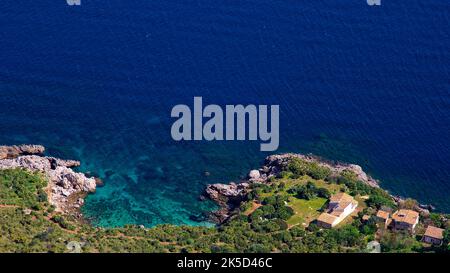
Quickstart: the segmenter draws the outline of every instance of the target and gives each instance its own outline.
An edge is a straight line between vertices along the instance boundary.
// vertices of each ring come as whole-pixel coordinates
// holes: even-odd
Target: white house
[[[351,196],[345,193],[341,192],[330,197],[330,201],[326,212],[323,213],[318,217],[317,222],[318,225],[325,228],[331,228],[337,225],[354,211],[358,205],[358,202]]]

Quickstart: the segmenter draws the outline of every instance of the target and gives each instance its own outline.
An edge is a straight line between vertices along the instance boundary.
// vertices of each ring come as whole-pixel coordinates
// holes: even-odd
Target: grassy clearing
[[[288,204],[294,211],[295,215],[290,218],[287,222],[290,227],[295,225],[306,226],[312,221],[316,219],[319,216],[320,212],[319,210],[324,206],[327,200],[323,198],[317,198],[310,200],[298,199],[294,197],[290,197]]]
[[[328,199],[322,198],[315,198],[311,200],[300,199],[295,197],[293,194],[288,193],[289,189],[295,186],[305,185],[309,182],[313,182],[318,188],[326,188],[333,194],[340,191],[340,185],[327,183],[323,180],[316,180],[306,175],[296,179],[277,179],[274,183],[279,185],[282,184],[286,185],[281,189],[279,188],[270,192],[261,193],[262,198],[276,194],[288,196],[288,200],[287,205],[293,209],[296,214],[286,221],[290,227],[298,225],[303,227],[308,226],[310,222],[316,219],[321,214],[320,210],[326,203]]]

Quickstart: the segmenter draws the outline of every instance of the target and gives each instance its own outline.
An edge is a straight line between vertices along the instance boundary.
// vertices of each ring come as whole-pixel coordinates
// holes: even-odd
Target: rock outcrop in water
[[[42,155],[46,149],[42,146],[36,145],[23,145],[21,146],[0,146],[0,169],[9,169],[22,168],[34,172],[38,172],[44,175],[48,180],[48,185],[46,189],[49,202],[55,206],[56,210],[65,213],[79,214],[75,216],[81,216],[77,210],[84,202],[83,198],[87,193],[96,191],[96,178],[88,178],[85,174],[73,171],[71,168],[80,166],[80,162],[72,160],[64,160],[52,157],[47,157]]]
[[[210,214],[210,220],[217,223],[222,223],[228,219],[229,219],[233,211],[239,206],[241,202],[245,200],[249,187],[249,183],[243,182],[238,184],[234,183],[224,184],[217,183],[208,185],[205,191],[205,195],[212,200],[219,204],[220,208],[219,210],[215,211]]]
[[[22,155],[30,155],[43,154],[45,150],[44,146],[38,145],[20,145],[18,146],[14,145],[12,146],[0,146],[0,160],[10,158],[15,158]]]

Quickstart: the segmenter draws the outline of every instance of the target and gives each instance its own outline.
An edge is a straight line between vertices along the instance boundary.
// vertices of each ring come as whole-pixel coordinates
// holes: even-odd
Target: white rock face
[[[246,189],[248,185],[247,183],[242,183],[238,184],[231,182],[233,183],[227,184],[221,184],[219,183],[215,184],[211,184],[207,186],[206,191],[213,200],[215,199],[219,199],[220,196],[229,197],[235,197],[240,195],[243,194]]]
[[[21,156],[17,158],[11,159],[4,159],[0,161],[0,169],[5,169],[24,168],[33,171],[40,171],[44,172],[51,169],[51,167],[50,163],[46,158],[38,156],[33,155],[31,156]]]
[[[250,179],[259,179],[261,176],[260,172],[258,171],[260,170],[251,170],[248,176],[249,176]]]

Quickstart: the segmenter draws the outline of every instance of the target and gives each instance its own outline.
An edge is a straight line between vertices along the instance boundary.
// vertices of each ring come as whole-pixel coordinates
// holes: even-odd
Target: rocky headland
[[[0,146],[0,169],[13,169],[18,168],[25,169],[32,172],[36,172],[42,175],[48,180],[48,184],[46,188],[49,203],[54,206],[56,211],[68,214],[81,218],[82,216],[78,209],[84,204],[84,198],[87,193],[95,192],[97,179],[92,177],[88,177],[84,174],[73,170],[72,168],[80,166],[80,162],[73,160],[65,160],[52,157],[44,156],[45,147],[38,145],[22,145],[18,146]]]
[[[284,153],[286,154],[273,155],[266,157],[263,166],[257,170],[251,170],[246,178],[238,183],[233,182],[226,184],[219,183],[207,185],[203,195],[208,198],[216,202],[221,207],[209,215],[210,220],[219,224],[225,222],[235,215],[241,202],[246,201],[246,197],[250,190],[253,183],[270,183],[270,179],[279,175],[287,166],[292,158],[298,158],[310,162],[314,162],[321,166],[331,169],[331,176],[338,176],[344,171],[350,171],[356,174],[358,180],[372,187],[380,188],[379,181],[370,176],[358,165],[326,160],[317,156],[291,153]],[[416,210],[423,213],[428,213],[435,208],[430,205],[417,204]],[[399,203],[403,202],[405,198],[398,196],[391,195],[394,202]]]
[[[0,160],[5,159],[15,158],[19,156],[26,155],[42,155],[46,148],[40,145],[20,145],[18,146],[14,145],[12,146],[0,146]]]

